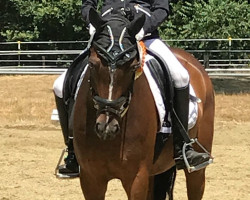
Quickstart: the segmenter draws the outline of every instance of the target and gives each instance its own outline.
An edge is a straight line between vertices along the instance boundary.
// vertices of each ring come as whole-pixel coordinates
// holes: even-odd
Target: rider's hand
[[[138,41],[142,40],[145,35],[144,29],[143,28],[138,32],[140,33],[137,33],[135,37],[137,41]]]
[[[89,33],[90,35],[94,35],[96,31],[95,27],[90,23],[89,26]]]

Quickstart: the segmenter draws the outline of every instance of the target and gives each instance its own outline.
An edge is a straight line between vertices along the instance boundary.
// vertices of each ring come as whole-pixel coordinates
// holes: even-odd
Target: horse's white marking
[[[106,112],[106,124],[108,124],[109,120],[109,112]]]
[[[113,69],[109,69],[110,73],[108,74],[110,74],[110,78],[109,91],[108,100],[110,100],[111,102],[112,98],[113,86],[114,78],[114,74],[115,70]]]

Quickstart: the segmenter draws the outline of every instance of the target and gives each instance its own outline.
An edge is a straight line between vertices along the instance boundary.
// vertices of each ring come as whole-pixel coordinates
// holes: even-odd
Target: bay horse
[[[156,134],[159,128],[158,112],[144,72],[135,80],[135,75],[140,63],[135,37],[142,27],[145,20],[145,16],[138,17],[131,22],[115,15],[108,19],[101,18],[97,12],[91,8],[89,18],[92,25],[97,29],[90,49],[88,66],[77,95],[73,111],[73,122],[74,148],[80,167],[80,181],[85,200],[104,200],[108,182],[112,179],[120,179],[129,200],[142,200],[151,199],[160,200],[165,198],[158,198],[152,191],[152,177],[162,173],[174,167],[172,136],[170,136],[157,160],[153,162]],[[179,49],[171,49],[190,74],[190,80],[197,96],[201,101],[198,106],[198,117],[196,125],[189,132],[190,138],[198,138],[200,143],[211,153],[212,147],[214,120],[214,94],[211,82],[202,65],[191,54]],[[190,174],[185,170],[188,196],[190,200],[199,200],[203,197],[205,182],[205,168]],[[202,151],[197,144],[193,146],[198,151]]]

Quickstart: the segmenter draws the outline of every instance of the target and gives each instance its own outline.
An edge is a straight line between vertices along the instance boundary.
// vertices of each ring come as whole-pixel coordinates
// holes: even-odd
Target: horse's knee
[[[149,183],[149,173],[146,167],[142,167],[138,172],[133,181],[131,189],[130,198],[131,196],[130,200],[138,200],[136,199],[146,200],[148,195]]]
[[[107,185],[108,181],[103,179],[97,179],[99,178],[94,179],[86,173],[80,173],[80,180],[81,186],[84,196],[86,200],[104,200],[105,198],[105,194],[107,190]],[[83,171],[82,169],[81,171]]]

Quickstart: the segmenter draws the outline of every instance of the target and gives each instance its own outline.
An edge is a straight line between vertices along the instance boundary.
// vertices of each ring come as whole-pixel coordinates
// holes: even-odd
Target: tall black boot
[[[64,141],[66,145],[67,146],[68,146],[69,134],[68,125],[69,127],[68,122],[69,124],[68,119],[68,112],[65,104],[63,98],[59,98],[59,97],[55,95],[55,100],[58,113],[60,125],[61,125],[61,129],[63,134]]]
[[[73,137],[70,137],[69,132],[69,122],[68,111],[64,102],[62,98],[60,98],[55,95],[55,99],[59,117],[61,127],[64,139],[65,145],[66,143],[68,155],[67,156],[64,160],[65,164],[59,166],[58,172],[63,176],[61,177],[74,177],[78,175],[79,173],[79,166],[74,152],[73,141]]]
[[[65,164],[61,165],[58,170],[60,174],[64,176],[65,177],[74,178],[72,177],[77,177],[79,174],[79,165],[76,158],[74,151],[73,144],[73,138],[69,138],[68,147],[68,155],[64,160]]]
[[[180,88],[175,88],[174,93],[174,105],[173,124],[173,129],[174,151],[174,157],[176,164],[177,169],[185,169],[186,167],[183,156],[182,148],[183,148],[184,143],[188,143],[190,140],[188,134],[188,126],[189,104],[189,84],[187,87],[178,89]],[[201,164],[207,163],[208,166],[207,162],[210,158],[210,156],[206,153],[199,153],[195,151],[194,150],[191,145],[188,145],[185,150],[185,155],[189,164],[191,167],[195,167]]]

